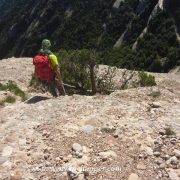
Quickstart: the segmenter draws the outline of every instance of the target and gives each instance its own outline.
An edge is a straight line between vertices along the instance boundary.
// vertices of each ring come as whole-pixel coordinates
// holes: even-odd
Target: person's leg
[[[62,83],[62,82],[59,81],[59,79],[55,78],[55,81],[57,89],[60,95],[66,95],[64,87]]]
[[[66,95],[65,88],[64,88],[62,79],[61,72],[59,66],[57,66],[54,71],[55,71],[55,80],[56,86],[60,95]]]
[[[41,81],[42,88],[40,89],[44,92],[47,92],[48,90],[48,85],[46,81]]]
[[[49,86],[49,90],[51,94],[55,97],[59,96],[58,95],[56,91],[56,85],[55,81],[52,81]]]

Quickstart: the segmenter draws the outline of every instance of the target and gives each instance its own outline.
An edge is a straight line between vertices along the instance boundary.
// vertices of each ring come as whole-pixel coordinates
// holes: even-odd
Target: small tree
[[[155,86],[156,84],[155,77],[153,75],[149,74],[145,73],[147,72],[141,71],[143,72],[139,72],[139,82],[140,86],[144,87],[147,86]]]
[[[96,84],[96,80],[95,69],[98,63],[97,62],[99,61],[99,57],[95,50],[90,50],[84,49],[82,50],[62,51],[59,52],[59,59],[61,59],[60,63],[62,67],[63,78],[64,82],[68,83],[76,87],[76,89],[81,91],[81,93],[87,93],[87,92],[90,88],[93,95],[94,94],[97,92]]]
[[[99,56],[95,50],[92,50],[90,53],[90,57],[88,62],[88,66],[90,71],[91,84],[92,88],[92,94],[96,94],[97,93],[96,80],[95,71],[95,67],[96,67],[99,60]]]
[[[113,67],[108,67],[106,70],[97,77],[97,88],[99,93],[105,94],[109,94],[115,90],[116,89],[115,84],[113,80],[114,77],[116,76],[117,68]]]

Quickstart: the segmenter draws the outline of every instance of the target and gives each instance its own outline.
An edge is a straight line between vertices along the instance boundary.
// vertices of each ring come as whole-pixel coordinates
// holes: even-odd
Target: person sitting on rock
[[[42,84],[45,89],[50,91],[52,95],[56,97],[61,94],[61,95],[65,95],[65,91],[61,77],[60,69],[58,61],[56,55],[55,55],[50,51],[51,45],[51,44],[50,40],[46,39],[45,38],[42,42],[42,47],[38,54],[33,59],[33,63],[35,66],[35,76],[36,80]]]

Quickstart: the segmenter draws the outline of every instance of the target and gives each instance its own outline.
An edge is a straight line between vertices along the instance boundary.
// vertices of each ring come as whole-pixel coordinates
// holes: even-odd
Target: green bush
[[[134,53],[131,48],[127,46],[122,46],[118,48],[115,48],[111,50],[104,55],[104,60],[105,64],[106,64],[118,67],[118,68],[122,68],[133,69],[131,68],[135,67],[135,62],[136,62],[134,58],[135,51]]]
[[[40,89],[41,85],[41,84],[37,78],[36,78],[34,74],[32,74],[31,77],[31,79],[29,83],[29,87],[31,87],[35,89]]]
[[[0,101],[0,106],[4,106],[4,101]]]
[[[25,92],[20,89],[17,85],[18,84],[16,84],[12,81],[8,81],[8,83],[4,85],[0,83],[0,91],[9,91],[16,95],[17,96],[21,97],[21,100],[24,101],[27,99]]]
[[[176,134],[172,127],[171,126],[167,126],[165,129],[165,135],[170,136],[176,135]]]
[[[16,100],[15,97],[11,96],[7,96],[5,100],[3,101],[7,103],[12,103],[10,104],[15,103]]]
[[[3,106],[4,106],[5,103],[8,103],[12,104],[16,102],[16,98],[12,96],[8,95],[10,96],[8,96],[2,101],[0,101],[0,105]]]
[[[140,72],[139,73],[139,83],[141,87],[150,86],[155,86],[156,84],[155,77],[151,75],[146,73],[147,72],[142,71]]]
[[[58,58],[60,62],[61,69],[63,80],[64,83],[69,84],[75,87],[74,93],[75,92],[85,94],[89,93],[89,90],[91,90],[91,93],[94,94],[96,93],[96,80],[95,69],[96,69],[99,58],[95,51],[91,50],[83,49],[81,50],[61,51],[57,54]]]
[[[115,82],[114,84],[113,79],[116,75],[117,68],[111,67],[110,66],[107,70],[98,77],[97,78],[97,89],[99,93],[104,94],[109,94],[115,90]]]

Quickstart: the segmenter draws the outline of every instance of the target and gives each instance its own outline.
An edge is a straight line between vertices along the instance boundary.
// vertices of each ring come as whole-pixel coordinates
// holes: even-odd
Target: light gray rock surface
[[[173,157],[176,163],[169,163],[170,168],[174,169],[177,178],[179,159],[178,150],[179,150],[180,114],[180,83],[178,74],[154,74],[158,85],[155,87],[148,87],[129,89],[123,91],[118,90],[109,95],[82,96],[82,95],[65,96],[54,98],[47,94],[31,93],[27,92],[29,82],[33,71],[32,58],[26,58],[18,59],[13,58],[0,61],[0,83],[4,83],[9,80],[13,80],[24,90],[28,93],[30,97],[38,96],[49,97],[45,100],[42,100],[35,103],[18,102],[0,108],[0,177],[14,178],[21,178],[32,177],[32,179],[38,179],[45,177],[48,179],[68,178],[67,169],[62,172],[57,168],[63,168],[68,162],[75,168],[77,172],[82,174],[82,166],[89,176],[88,179],[129,179],[127,178],[141,179],[144,177],[155,179],[159,170],[162,177],[164,173],[164,167],[159,166]],[[171,126],[176,135],[175,137],[170,137],[159,134],[160,131],[163,132],[166,124]],[[123,71],[122,69],[118,69],[114,81],[118,84]],[[161,102],[161,107],[149,109],[149,105],[155,102]],[[149,95],[155,91],[161,91],[160,97],[155,98]],[[72,151],[82,153],[80,158],[71,154]],[[157,165],[155,161],[162,157],[163,163]],[[156,157],[151,154],[156,151],[160,152],[160,156]],[[108,67],[101,65],[99,71],[103,71]],[[37,165],[40,170],[35,173]],[[49,171],[53,169],[56,173],[54,174]],[[79,144],[73,146],[74,142]],[[113,172],[112,168],[117,168]],[[173,177],[172,172],[169,176]]]

